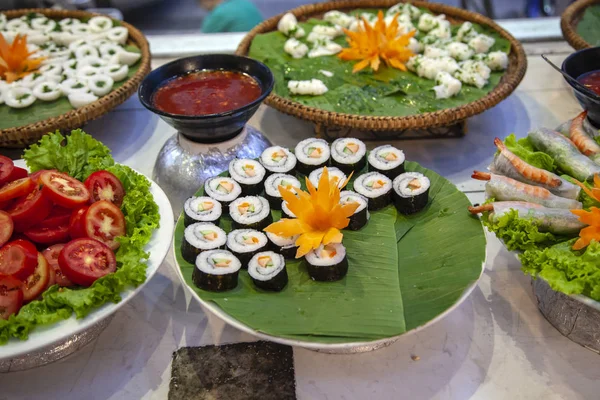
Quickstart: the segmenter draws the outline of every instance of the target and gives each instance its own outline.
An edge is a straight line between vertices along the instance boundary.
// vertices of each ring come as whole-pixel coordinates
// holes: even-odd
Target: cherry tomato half
[[[0,211],[0,248],[9,240],[12,235],[14,226],[12,219],[9,214],[3,211]]]
[[[59,267],[58,258],[61,250],[64,248],[65,244],[56,244],[43,251],[43,254],[47,261],[50,268],[54,273],[54,283],[55,283],[62,287],[66,287],[73,286],[73,283],[67,278]]]
[[[27,195],[29,193],[35,188],[35,183],[28,177],[18,179],[11,182],[6,183],[0,187],[0,201],[6,201]]]
[[[90,205],[84,217],[85,231],[87,237],[101,241],[115,251],[120,245],[115,238],[126,234],[126,228],[124,216],[119,207],[106,200],[101,200]]]
[[[32,242],[39,244],[43,244],[48,245],[55,244],[67,241],[69,238],[69,227],[67,223],[66,223],[52,227],[42,227],[36,226],[28,229],[23,232]]]
[[[8,180],[8,179],[12,172],[14,168],[14,164],[12,160],[10,158],[3,156],[0,155],[0,184],[2,184],[9,181]]]
[[[84,218],[89,207],[85,206],[79,209],[78,209],[72,213],[69,222],[69,233],[71,238],[74,239],[84,237],[86,237]]]
[[[68,279],[77,284],[87,287],[101,277],[116,271],[116,260],[113,251],[105,244],[94,239],[80,238],[67,243],[60,253],[58,259],[60,268]]]
[[[41,185],[42,183],[40,178],[42,174],[43,173],[47,171],[56,172],[58,171],[53,169],[51,170],[40,170],[33,173],[28,176],[36,183],[36,184]]]
[[[57,205],[68,208],[76,208],[87,203],[90,198],[89,192],[83,183],[63,173],[52,171],[46,171],[40,175],[40,180],[43,186],[43,191],[46,196]]]
[[[8,319],[9,316],[18,312],[23,303],[23,298],[22,283],[18,280],[12,277],[6,276],[0,276],[0,319]]]
[[[18,167],[14,166],[13,170],[6,180],[6,182],[11,182],[15,180],[20,179],[27,177],[29,175],[27,170],[23,168]]]
[[[13,219],[15,231],[20,232],[28,228],[45,219],[51,211],[52,205],[44,195],[40,189],[36,188],[34,190],[25,196],[17,199],[14,203],[5,210]]]
[[[37,265],[33,273],[26,278],[22,287],[23,293],[23,299],[25,303],[35,300],[46,288],[50,277],[49,266],[47,261],[41,252],[37,257],[38,261]]]
[[[108,171],[103,170],[92,173],[85,181],[84,184],[89,191],[91,196],[90,201],[91,203],[101,200],[107,200],[120,207],[122,204],[125,193],[122,183],[115,175]]]
[[[37,248],[30,242],[21,239],[10,242],[0,249],[0,275],[4,275],[13,276],[22,280],[27,278],[34,271],[37,264]]]
[[[48,217],[36,225],[34,226],[37,228],[54,228],[60,225],[68,225],[73,210],[65,208],[58,206],[54,206],[51,211]]]

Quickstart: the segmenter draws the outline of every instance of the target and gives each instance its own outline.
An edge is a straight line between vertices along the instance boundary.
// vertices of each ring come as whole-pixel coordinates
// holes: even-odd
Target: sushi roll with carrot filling
[[[229,174],[234,180],[240,184],[243,195],[254,195],[259,194],[262,190],[262,186],[261,184],[265,176],[266,170],[259,162],[249,159],[233,159],[229,165]]]
[[[368,157],[369,167],[370,171],[376,171],[386,176],[391,179],[393,179],[397,176],[405,171],[404,166],[405,156],[402,150],[400,150],[390,145],[384,145],[376,148],[371,151]]]
[[[330,181],[332,178],[338,185],[341,188],[347,178],[346,174],[337,167],[327,167]],[[318,187],[319,182],[325,168],[320,168],[311,172],[309,176],[309,180],[315,188],[319,188]]]
[[[328,164],[330,156],[330,149],[328,143],[322,139],[310,138],[299,142],[295,148],[295,154],[297,158],[297,171],[307,176],[313,170],[326,166]]]
[[[368,199],[368,210],[373,211],[381,209],[390,204],[392,199],[392,182],[389,178],[382,174],[377,172],[369,172],[358,177],[354,182],[354,190]]]
[[[352,138],[343,138],[335,140],[332,144],[331,151],[332,165],[338,168],[343,172],[348,175],[353,172],[358,173],[363,169],[366,164],[366,146],[362,141]]]
[[[394,194],[393,196],[395,205],[398,211],[403,214],[412,214],[421,211],[427,204],[430,185],[430,182],[428,178],[422,174],[417,172],[407,172],[396,177],[393,182]]]
[[[230,232],[227,237],[227,247],[240,261],[242,265],[242,268],[247,268],[249,261],[257,252],[265,250],[268,243],[268,239],[264,233],[250,229],[238,229]]]
[[[184,204],[184,224],[186,227],[194,223],[201,222],[208,222],[213,223],[218,226],[222,212],[222,206],[218,201],[206,196],[200,197],[190,197]]]
[[[240,185],[234,180],[228,177],[221,177],[217,176],[209,179],[205,183],[205,194],[218,201],[225,207],[240,196],[242,190]]]
[[[273,146],[264,150],[260,157],[260,162],[266,170],[268,174],[275,173],[293,174],[296,166],[297,160],[296,156],[287,149],[280,146]]]
[[[349,204],[358,204],[358,207],[350,218],[348,229],[353,230],[358,230],[367,224],[369,218],[368,205],[368,199],[361,195],[352,191],[344,191],[340,193],[340,204],[344,205]]]
[[[277,210],[281,209],[282,202],[282,198],[278,187],[281,186],[296,193],[296,190],[301,188],[300,181],[295,176],[279,173],[269,175],[265,182],[265,194],[271,208]]]
[[[288,276],[285,263],[285,260],[283,256],[272,251],[266,251],[264,252],[260,252],[253,256],[248,265],[248,272],[255,286],[261,289],[269,291],[280,291],[288,284]]]
[[[299,235],[292,236],[288,237],[277,235],[268,231],[266,234],[271,244],[271,248],[276,252],[280,254],[287,259],[294,259],[297,251],[296,240],[298,239]]]
[[[268,201],[264,198],[259,196],[247,196],[236,199],[229,206],[229,210],[230,216],[233,220],[233,225],[234,229],[251,229],[262,230],[273,221]]]
[[[185,228],[184,235],[181,248],[182,256],[186,261],[193,264],[196,260],[196,257],[203,251],[223,248],[227,240],[227,236],[224,230],[211,223],[195,223]]]
[[[318,248],[306,254],[305,256],[308,272],[312,280],[328,282],[340,280],[347,274],[348,268],[348,261],[346,255],[346,248],[341,244],[337,244],[331,243],[326,245],[322,245]]]
[[[202,253],[197,257],[194,270],[192,276],[192,280],[197,287],[203,290],[218,292],[231,290],[237,287],[238,281],[238,276],[241,265],[240,261],[230,252],[226,250],[210,250]]]

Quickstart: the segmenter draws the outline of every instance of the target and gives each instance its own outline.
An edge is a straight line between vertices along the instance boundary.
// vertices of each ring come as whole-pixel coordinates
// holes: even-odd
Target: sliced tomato
[[[90,198],[89,192],[83,183],[71,177],[66,174],[54,171],[46,171],[40,175],[40,180],[43,186],[43,192],[51,201],[60,206],[68,208],[76,208],[87,203]]]
[[[105,244],[94,239],[80,238],[67,243],[60,252],[58,259],[60,268],[67,278],[76,284],[87,287],[91,285],[99,278],[116,271],[116,260],[113,251]]]
[[[20,179],[27,177],[29,175],[27,170],[23,168],[18,167],[14,166],[13,170],[6,180],[6,182],[11,182],[15,180]]]
[[[55,283],[62,287],[66,287],[73,286],[73,282],[70,281],[64,274],[60,268],[58,260],[59,255],[61,250],[64,248],[65,244],[56,244],[43,251],[44,256],[48,262],[50,269],[53,271],[54,279],[53,285]],[[48,285],[51,286],[51,284]]]
[[[37,265],[33,273],[24,280],[22,289],[23,291],[23,299],[25,303],[27,303],[38,298],[47,287],[50,278],[49,265],[42,253],[38,253],[37,257],[38,261]]]
[[[10,200],[6,201],[0,202],[0,210],[5,210],[9,208],[13,204],[14,200]]]
[[[67,223],[52,227],[42,227],[36,226],[28,229],[23,232],[29,239],[35,243],[47,245],[55,244],[67,241],[69,238],[69,227]]]
[[[77,210],[72,213],[69,222],[69,233],[71,238],[74,239],[84,237],[86,237],[85,222],[84,218],[88,209],[87,205]]]
[[[36,188],[34,190],[25,196],[17,199],[10,207],[5,210],[12,218],[15,226],[15,231],[20,232],[47,218],[53,206],[40,189]]]
[[[8,180],[8,179],[12,172],[15,167],[14,168],[14,163],[10,158],[0,155],[0,184],[2,184],[9,181]]]
[[[35,188],[35,183],[28,177],[18,179],[11,182],[5,183],[0,189],[0,201],[6,201],[27,195],[29,193]]]
[[[120,207],[122,204],[125,193],[122,183],[115,175],[108,171],[102,170],[93,173],[83,182],[90,193],[90,202],[95,202],[101,200],[106,200],[111,202]]]
[[[0,319],[8,319],[9,316],[18,312],[23,303],[23,299],[22,282],[12,277],[6,276],[0,276]]]
[[[14,225],[12,219],[9,214],[3,211],[0,211],[0,248],[9,240],[13,233]]]
[[[101,241],[115,251],[120,245],[115,238],[126,234],[126,228],[124,216],[119,207],[112,203],[106,200],[101,200],[90,205],[84,217],[85,231],[87,237]]]
[[[43,228],[52,228],[56,227],[60,225],[68,225],[73,210],[65,208],[58,206],[54,206],[51,210],[49,216],[41,222],[34,226],[36,227]]]
[[[0,275],[4,275],[13,276],[22,280],[27,278],[34,270],[38,262],[37,259],[37,249],[31,242],[24,240],[17,240],[10,242],[0,249]]]
[[[53,172],[57,172],[57,170],[53,169],[51,170],[40,170],[33,173],[28,176],[36,183],[36,184],[41,185],[42,183],[40,178],[43,173],[48,171]]]

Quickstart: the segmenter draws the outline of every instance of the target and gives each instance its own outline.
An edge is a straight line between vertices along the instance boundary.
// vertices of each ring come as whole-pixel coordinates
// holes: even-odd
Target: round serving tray
[[[510,42],[509,66],[499,83],[490,93],[478,100],[459,107],[401,117],[380,117],[338,113],[307,106],[272,93],[266,100],[266,104],[284,113],[328,127],[346,127],[377,131],[392,130],[403,130],[411,128],[427,128],[451,125],[482,112],[494,106],[507,97],[514,91],[524,77],[527,67],[527,62],[524,50],[520,43],[511,35],[492,20],[479,14],[446,5],[419,1],[413,1],[414,6],[425,8],[436,14],[445,14],[449,20],[455,22],[470,21],[487,27],[495,31]],[[320,18],[325,12],[333,10],[349,11],[360,8],[387,8],[397,4],[398,0],[340,0],[301,6],[289,11],[297,17],[300,22],[312,18]],[[239,55],[247,55],[252,41],[256,35],[276,30],[278,22],[283,13],[263,22],[250,31],[240,44],[236,52]]]
[[[126,27],[129,32],[129,42],[136,45],[142,54],[137,72],[121,86],[87,106],[72,110],[61,115],[30,124],[0,130],[0,147],[19,148],[25,147],[38,141],[45,134],[57,130],[67,130],[81,127],[85,122],[95,119],[105,114],[128,99],[136,90],[142,80],[150,70],[150,56],[149,45],[143,34],[131,25],[122,21],[118,21],[120,25]],[[31,13],[39,13],[53,19],[74,18],[81,19],[90,18],[99,14],[82,11],[43,9],[21,9],[3,12],[10,20]]]

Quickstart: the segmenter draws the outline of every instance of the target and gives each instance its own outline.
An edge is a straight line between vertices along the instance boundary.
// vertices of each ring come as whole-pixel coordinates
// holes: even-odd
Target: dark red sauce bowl
[[[272,91],[274,83],[273,75],[267,66],[260,62],[246,57],[226,54],[208,54],[179,59],[164,65],[150,72],[141,83],[137,93],[142,105],[152,112],[158,115],[171,126],[191,140],[203,143],[212,143],[226,141],[237,135],[256,111],[261,103]],[[182,115],[165,112],[156,108],[153,102],[153,94],[163,85],[173,79],[194,72],[204,70],[214,70],[235,71],[245,73],[258,82],[261,90],[260,96],[252,101],[235,109],[220,113],[201,115]]]
[[[593,71],[600,70],[600,47],[595,47],[581,50],[571,54],[564,61],[562,65],[562,70],[577,80],[583,75]],[[579,90],[568,81],[566,81],[573,89],[575,96],[583,108],[588,111],[588,118],[593,125],[600,128],[600,100],[594,98]]]

